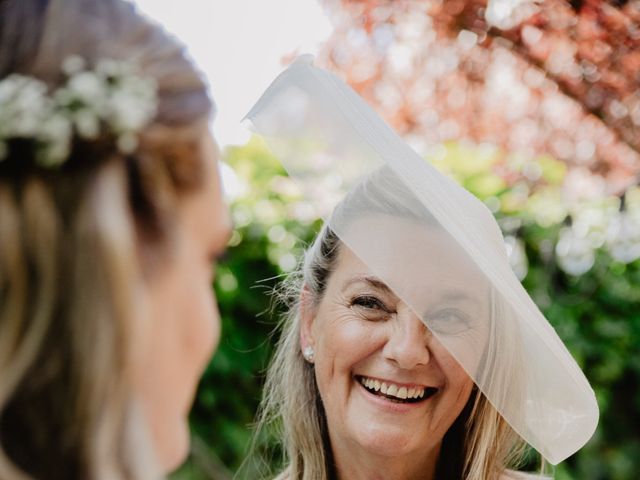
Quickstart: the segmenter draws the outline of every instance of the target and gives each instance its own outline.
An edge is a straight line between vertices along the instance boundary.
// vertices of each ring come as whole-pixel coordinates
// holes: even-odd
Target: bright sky
[[[240,121],[269,84],[283,68],[281,61],[283,56],[292,52],[305,53],[316,53],[320,42],[330,35],[331,25],[316,0],[134,0],[143,11],[154,18],[179,37],[188,47],[195,61],[208,77],[218,109],[218,113],[214,123],[214,133],[221,146],[245,143],[249,134],[245,127],[240,125]]]

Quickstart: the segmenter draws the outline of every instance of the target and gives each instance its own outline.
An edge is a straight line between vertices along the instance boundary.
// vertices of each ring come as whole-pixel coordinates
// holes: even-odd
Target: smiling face
[[[324,294],[316,306],[302,308],[301,347],[313,345],[316,380],[326,413],[333,452],[358,452],[376,456],[401,458],[418,462],[437,456],[442,439],[468,401],[474,382],[453,357],[411,309],[350,250],[342,244],[333,270],[328,280]],[[488,304],[484,288],[460,291],[460,286],[474,280],[482,284],[482,279],[474,277],[475,273],[464,269],[446,237],[436,231],[426,232],[422,228],[420,242],[428,242],[430,253],[436,261],[424,266],[430,274],[421,277],[425,319],[434,329],[439,328],[450,337],[464,337],[464,332],[473,327],[473,319],[486,314]]]

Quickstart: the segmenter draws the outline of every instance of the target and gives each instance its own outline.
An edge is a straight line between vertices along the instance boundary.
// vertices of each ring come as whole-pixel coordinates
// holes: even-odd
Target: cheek
[[[473,380],[460,365],[453,357],[449,357],[443,366],[443,370],[445,373],[447,380],[447,385],[455,392],[461,392],[463,393],[468,390],[473,384]]]
[[[184,262],[182,268],[173,272],[173,279],[167,284],[168,288],[158,301],[157,316],[157,325],[158,335],[161,339],[159,344],[164,344],[163,363],[167,365],[167,369],[176,371],[180,378],[174,379],[179,383],[181,379],[193,379],[208,360],[218,340],[220,327],[220,322],[211,287],[208,281],[208,273],[201,268],[188,268],[189,262]]]
[[[323,313],[317,317],[314,323],[314,337],[316,342],[315,368],[318,385],[321,395],[331,401],[329,392],[335,392],[335,399],[343,398],[341,393],[349,388],[353,371],[361,363],[373,357],[382,347],[382,342],[379,338],[379,326],[373,322],[367,322],[357,318],[349,311],[345,311],[344,307],[339,307]]]
[[[201,266],[197,270],[187,257],[179,257],[150,285],[147,328],[143,340],[144,349],[140,356],[141,362],[136,381],[140,400],[151,430],[157,452],[163,465],[172,465],[181,459],[188,445],[187,417],[199,378],[210,357],[219,337],[219,318],[208,279],[208,274]]]
[[[439,366],[445,378],[446,386],[446,399],[444,407],[446,411],[445,415],[451,419],[455,419],[463,409],[468,400],[472,390],[474,383],[472,379],[454,358],[446,351],[439,351],[437,357]]]
[[[208,269],[201,273],[200,279],[196,280],[196,272],[186,275],[181,285],[183,289],[180,300],[175,304],[180,308],[174,315],[179,319],[179,336],[182,340],[185,358],[192,358],[195,363],[199,364],[208,360],[218,344],[220,333],[220,320],[216,302],[212,287],[209,282],[209,274]]]

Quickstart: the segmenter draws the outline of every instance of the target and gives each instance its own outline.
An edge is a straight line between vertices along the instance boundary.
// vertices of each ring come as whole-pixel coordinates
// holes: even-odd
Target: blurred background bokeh
[[[348,0],[221,0],[216,2],[137,0],[138,5],[182,38],[209,78],[220,110],[213,129],[223,148],[224,176],[235,225],[228,258],[220,265],[215,285],[223,320],[223,340],[202,381],[191,417],[194,436],[193,455],[175,479],[231,478],[239,469],[250,445],[253,422],[280,308],[271,295],[278,282],[296,267],[296,259],[321,226],[312,209],[263,143],[238,126],[241,118],[279,70],[299,53],[315,52],[317,63],[344,78],[427,160],[462,184],[490,207],[502,227],[513,268],[591,381],[601,410],[600,426],[588,445],[555,469],[555,479],[632,480],[640,477],[640,191],[637,186],[640,167],[640,1],[489,0],[394,1]],[[250,464],[238,473],[238,478],[257,478]]]

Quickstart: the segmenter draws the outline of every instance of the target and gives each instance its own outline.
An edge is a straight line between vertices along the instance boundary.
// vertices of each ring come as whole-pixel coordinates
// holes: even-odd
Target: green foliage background
[[[605,251],[598,251],[594,267],[581,277],[571,277],[557,267],[553,250],[564,215],[557,188],[564,176],[564,166],[552,158],[542,157],[535,162],[543,178],[533,195],[519,186],[509,188],[494,172],[495,154],[452,143],[430,161],[492,206],[501,225],[516,225],[518,236],[524,241],[530,269],[523,283],[585,372],[595,390],[601,412],[600,424],[595,435],[584,448],[554,469],[557,480],[637,480],[640,469],[640,261],[627,265],[614,262]],[[223,158],[246,183],[248,189],[231,204],[235,227],[227,259],[220,263],[215,286],[222,316],[223,334],[220,346],[202,380],[191,417],[194,445],[191,459],[173,477],[177,480],[232,477],[242,464],[252,437],[252,424],[259,401],[263,376],[274,342],[272,334],[281,311],[271,294],[278,282],[295,264],[295,260],[320,228],[320,220],[300,215],[301,199],[278,162],[259,141],[254,139],[244,146],[228,148]],[[236,478],[258,478],[251,468],[244,468]]]

